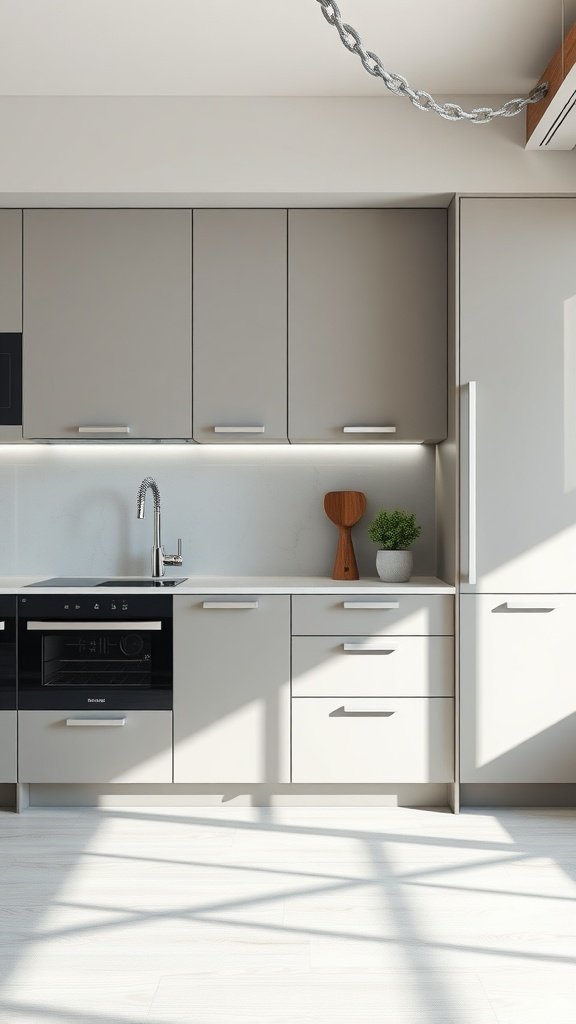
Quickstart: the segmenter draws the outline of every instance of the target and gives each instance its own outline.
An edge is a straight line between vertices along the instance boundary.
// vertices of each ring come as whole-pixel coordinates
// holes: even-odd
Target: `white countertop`
[[[31,591],[26,588],[31,584],[38,582],[47,577],[0,577],[0,592],[38,594],[60,594],[64,593],[85,594],[93,593],[142,595],[155,594],[181,595],[207,594],[323,594],[340,593],[361,595],[380,594],[448,595],[455,593],[455,588],[434,577],[413,577],[409,583],[399,584],[387,584],[376,578],[363,578],[357,581],[337,581],[324,577],[254,576],[238,577],[216,576],[194,576],[186,579],[184,583],[174,588],[106,587],[36,587]],[[111,576],[107,578],[123,579]]]

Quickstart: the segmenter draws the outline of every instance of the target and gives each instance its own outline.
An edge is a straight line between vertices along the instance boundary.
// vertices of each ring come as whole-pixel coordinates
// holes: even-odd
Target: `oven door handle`
[[[163,628],[161,620],[153,621],[130,620],[126,621],[104,621],[100,620],[88,621],[40,621],[28,620],[26,627],[28,631],[76,631],[80,630],[87,631],[159,631]]]

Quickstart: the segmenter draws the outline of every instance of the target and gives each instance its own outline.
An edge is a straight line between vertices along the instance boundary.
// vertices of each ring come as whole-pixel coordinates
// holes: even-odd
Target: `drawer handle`
[[[343,644],[343,651],[351,653],[374,652],[390,655],[397,650],[376,642],[349,642]]]
[[[251,426],[214,426],[214,432],[222,434],[263,434],[265,431],[265,425],[253,425]]]
[[[330,717],[372,717],[376,716],[381,717],[391,717],[397,712],[383,709],[381,707],[362,704],[349,703],[330,712]]]
[[[96,434],[120,434],[125,435],[130,433],[131,428],[127,425],[118,426],[81,426],[77,427],[77,432],[81,434],[93,435]]]
[[[506,611],[518,612],[547,613],[551,612],[555,610],[555,606],[543,605],[536,605],[520,601],[506,601],[504,605],[492,610],[496,613],[501,608]]]
[[[396,426],[354,426],[345,426],[342,428],[344,433],[375,433],[379,434],[384,433],[389,434],[398,432]]]
[[[374,601],[356,602],[344,601],[343,604],[344,609],[349,610],[359,609],[364,610],[390,610],[399,609],[399,601]]]
[[[254,601],[245,601],[241,602],[227,601],[205,601],[202,606],[204,609],[233,610],[237,610],[258,609],[259,605],[259,600]]]
[[[116,718],[68,718],[65,723],[67,727],[121,727],[125,726],[127,721],[126,717],[120,717]]]
[[[0,631],[6,630],[5,629],[5,621],[0,621]]]

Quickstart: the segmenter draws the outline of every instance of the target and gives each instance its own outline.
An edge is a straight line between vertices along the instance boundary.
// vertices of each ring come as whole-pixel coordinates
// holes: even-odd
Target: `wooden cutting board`
[[[339,536],[332,576],[334,580],[357,580],[359,576],[351,534],[352,527],[358,523],[366,511],[366,498],[364,493],[355,491],[327,492],[324,498],[324,508],[328,517],[339,529]]]

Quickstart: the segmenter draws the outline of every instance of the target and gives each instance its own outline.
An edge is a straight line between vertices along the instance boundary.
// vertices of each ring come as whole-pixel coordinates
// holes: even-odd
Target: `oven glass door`
[[[119,710],[172,709],[172,617],[166,616],[154,620],[106,621],[97,620],[61,621],[37,618],[19,618],[19,708],[24,709],[104,709]]]
[[[12,710],[16,708],[16,597],[0,596],[0,710]]]

